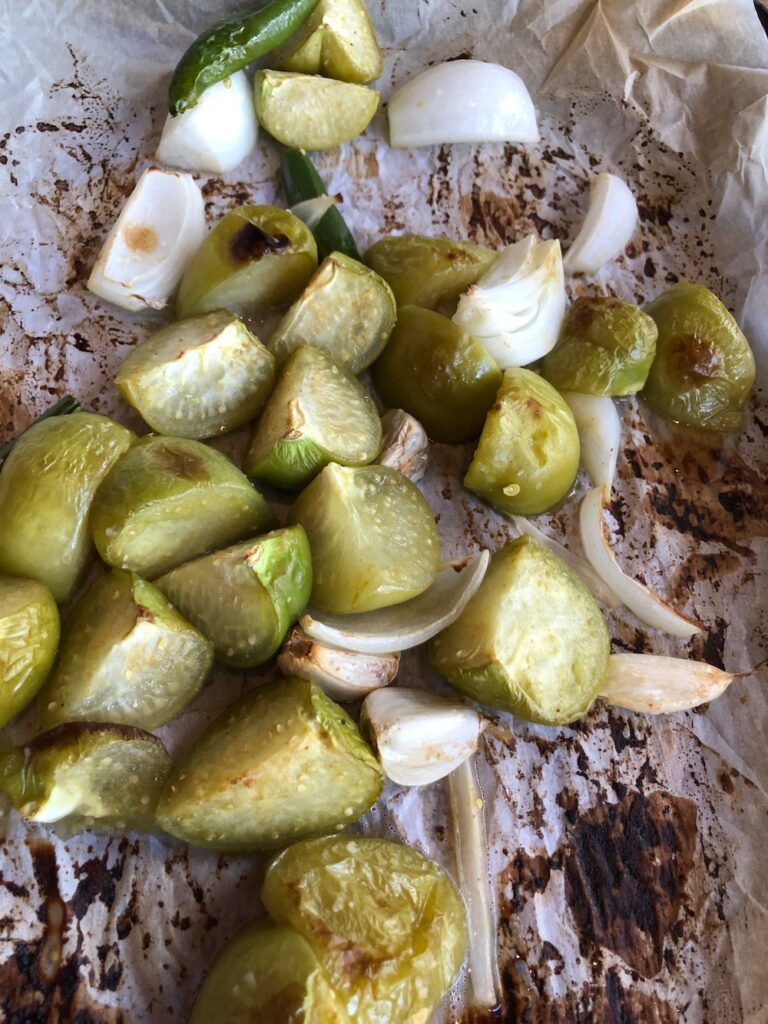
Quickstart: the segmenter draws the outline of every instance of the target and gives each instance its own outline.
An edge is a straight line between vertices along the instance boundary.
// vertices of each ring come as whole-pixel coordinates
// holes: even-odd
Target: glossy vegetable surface
[[[98,578],[80,598],[66,621],[60,654],[55,671],[39,695],[38,704],[41,722],[47,727],[70,721],[111,722],[150,729],[168,722],[200,691],[213,664],[212,645],[171,606],[156,587],[123,570],[114,570]]]
[[[638,308],[615,297],[579,297],[568,309],[556,347],[544,357],[542,375],[559,390],[596,395],[619,396],[634,394],[643,388],[655,355],[658,331],[652,318]]]
[[[252,12],[239,13],[226,18],[199,36],[186,51],[175,70],[170,83],[168,96],[170,113],[177,114],[195,105],[206,88],[250,64],[259,57],[283,43],[302,23],[317,4],[317,0],[272,0]]]
[[[363,86],[310,75],[266,70],[257,72],[254,82],[255,104],[259,123],[277,140],[287,146],[311,150],[333,148],[356,137],[368,126],[378,108],[379,96],[375,90]]]
[[[213,1021],[224,1021],[228,1024],[352,1024],[341,1002],[331,989],[318,960],[308,943],[294,929],[258,923],[242,930],[221,951],[210,969],[196,1000],[190,1024],[209,1024]]]
[[[431,309],[456,302],[461,294],[479,278],[497,258],[497,253],[486,247],[442,237],[434,238],[410,234],[382,238],[365,252],[364,261],[391,286],[398,306],[413,305]]]
[[[381,423],[376,407],[364,387],[350,374],[319,349],[300,347],[289,357],[257,426],[244,461],[244,471],[251,477],[267,480],[280,488],[302,487],[329,462],[355,466],[370,463],[379,453],[382,436]]]
[[[58,647],[60,632],[59,612],[51,593],[44,585],[36,581],[0,576],[0,728],[6,724],[29,703],[44,682],[52,666]]]
[[[552,725],[571,722],[586,712],[598,694],[606,674],[610,646],[608,632],[599,607],[591,593],[567,565],[541,544],[526,535],[506,545],[493,555],[485,580],[460,617],[429,644],[429,661],[456,689],[483,704],[511,712],[522,719]]]
[[[297,33],[275,56],[274,65],[284,70],[310,74],[320,74],[326,77],[361,84],[373,81],[381,75],[383,65],[382,58],[368,13],[362,0],[320,0],[312,14]]]
[[[225,850],[246,852],[280,848],[293,841],[350,824],[375,803],[384,783],[379,765],[350,717],[312,683],[288,678],[263,686],[245,695],[212,724],[175,767],[158,806],[158,820],[164,829],[188,843]]]
[[[153,430],[162,434],[202,439],[224,433],[250,421],[260,412],[274,385],[275,363],[271,354],[237,317],[225,311],[217,311],[176,323],[162,329],[134,348],[120,366],[114,383],[126,400],[138,411]]]
[[[67,835],[91,826],[100,830],[151,832],[155,830],[153,813],[160,789],[170,769],[170,759],[161,741],[151,734],[132,727],[103,724],[69,723],[45,732],[26,744],[0,753],[0,790],[8,795],[19,814],[30,820],[47,824],[56,823]]]
[[[83,408],[77,400],[71,396],[67,395],[60,399],[56,403],[33,420],[30,427],[42,421],[59,416],[70,415],[75,412],[84,411]],[[22,433],[0,445],[0,465],[10,453],[22,434],[27,431],[22,431]]]
[[[378,466],[346,468],[331,463],[299,495],[290,513],[291,520],[302,524],[307,532],[312,553],[313,575],[312,603],[322,610],[342,614],[367,611],[403,602],[427,589],[437,574],[440,562],[440,542],[432,511],[416,487],[395,470]]]
[[[291,925],[307,939],[322,964],[333,990],[339,993],[356,1024],[427,1022],[455,979],[464,957],[468,936],[463,902],[453,883],[438,865],[408,847],[379,838],[345,835],[299,843],[277,856],[267,871],[262,894],[263,903],[274,920]]]
[[[495,403],[488,414],[478,446],[464,480],[464,485],[504,513],[534,515],[554,507],[567,495],[575,479],[579,463],[579,438],[573,415],[563,398],[539,375],[529,370],[514,367],[506,371]]]
[[[700,285],[681,283],[672,286],[647,306],[646,311],[655,321],[659,332],[656,356],[642,394],[646,401],[664,416],[688,426],[724,432],[735,432],[741,428],[743,410],[753,386],[755,377],[755,361],[748,342],[732,315],[714,294]]]
[[[0,572],[38,580],[48,587],[59,603],[66,601],[72,594],[91,556],[93,548],[88,528],[88,519],[94,494],[111,467],[135,440],[135,434],[104,416],[81,412],[70,415],[47,419],[34,425],[20,437],[2,467],[0,477]]]
[[[252,667],[265,661],[277,650],[288,630],[307,605],[312,585],[311,557],[306,536],[301,526],[275,531],[189,562],[161,577],[157,582],[160,589],[203,634],[214,644],[217,658],[224,663],[238,667]]]
[[[279,363],[284,362],[288,355],[302,345],[320,348],[352,373],[357,374],[373,362],[383,349],[395,323],[396,307],[392,293],[385,281],[362,264],[335,251],[326,258],[302,294],[291,307],[270,339],[269,347]]]
[[[271,509],[242,473],[222,454],[195,440],[155,436],[142,438],[114,468],[100,489],[90,518],[95,542],[101,556],[108,564],[131,570],[151,579],[185,561],[268,528],[275,521]]]
[[[463,442],[478,436],[501,383],[502,375],[494,359],[466,333],[449,319],[432,311],[413,306],[403,306],[398,312],[397,324],[385,349],[373,368],[373,378],[378,393],[390,408],[401,408],[415,416],[423,425],[432,439],[441,442]]]
[[[177,316],[183,319],[199,313],[226,309],[237,314],[257,312],[292,301],[305,285],[318,264],[314,238],[308,228],[290,212],[273,207],[248,204],[231,210],[213,227],[189,262],[182,278],[177,297]]]
[[[284,150],[281,157],[281,169],[283,184],[289,206],[328,194],[325,186],[308,155],[300,150],[288,148]],[[317,244],[318,258],[321,261],[336,250],[354,260],[361,261],[355,240],[342,215],[337,208],[333,205],[312,229]]]

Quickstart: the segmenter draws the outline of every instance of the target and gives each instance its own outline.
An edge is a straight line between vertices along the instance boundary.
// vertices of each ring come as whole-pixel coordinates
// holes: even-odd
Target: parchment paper
[[[578,227],[589,175],[607,169],[623,174],[639,199],[642,227],[619,262],[574,285],[574,292],[612,291],[641,303],[678,279],[698,280],[715,290],[740,318],[757,352],[761,377],[742,435],[721,448],[711,439],[671,432],[632,400],[622,404],[626,433],[612,513],[615,544],[626,567],[710,626],[687,646],[647,631],[626,610],[609,614],[615,650],[670,652],[741,670],[762,664],[768,643],[765,626],[768,255],[766,250],[768,45],[748,0],[505,0],[374,0],[372,11],[386,56],[382,96],[430,62],[467,55],[503,62],[521,74],[535,94],[544,139],[538,146],[457,146],[390,152],[383,111],[362,139],[317,158],[363,248],[382,234],[407,230],[465,236],[499,247],[533,230],[566,241]],[[598,707],[572,728],[544,729],[501,717],[514,739],[489,741],[480,762],[500,907],[499,950],[506,998],[495,1021],[726,1024],[768,1022],[768,876],[765,851],[768,820],[765,676],[758,673],[736,681],[722,700],[698,712],[653,719]],[[117,363],[151,330],[153,318],[128,315],[95,299],[83,287],[101,241],[158,143],[169,71],[191,38],[230,6],[213,0],[33,0],[21,5],[1,0],[0,279],[0,437],[12,436],[61,393],[74,392],[85,404],[139,426],[110,386]],[[165,846],[147,837],[53,839],[12,817],[0,864],[0,1020],[160,1023],[186,1020],[206,965],[230,936],[259,913],[260,862]],[[506,526],[459,486],[472,447],[435,446],[424,488],[438,516],[447,556],[503,543]],[[424,791],[391,788],[363,827],[406,840],[453,868],[444,792],[440,785]],[[264,136],[255,156],[223,180],[201,178],[210,218],[243,201],[283,201],[276,184],[277,151]],[[264,672],[222,673],[163,736],[175,752]],[[538,525],[578,548],[574,512],[584,483],[563,509]],[[429,677],[417,652],[404,659],[402,682]],[[443,1020],[467,1020],[460,985],[445,1007]],[[23,717],[7,738],[23,737],[30,724]]]

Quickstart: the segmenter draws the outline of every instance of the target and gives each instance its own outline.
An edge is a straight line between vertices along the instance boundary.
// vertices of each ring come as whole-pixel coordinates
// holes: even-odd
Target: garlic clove
[[[656,714],[676,712],[693,708],[715,699],[724,692],[736,676],[708,664],[683,658],[637,654],[610,655],[607,674],[600,697],[606,702],[635,712]]]
[[[377,464],[390,467],[397,470],[413,482],[420,480],[424,475],[429,461],[429,441],[423,426],[411,415],[400,409],[393,409],[382,415],[382,425],[383,435],[381,452],[376,460]]]
[[[299,628],[294,628],[286,639],[278,657],[278,666],[284,675],[309,680],[320,686],[329,697],[340,702],[360,700],[372,691],[390,684],[396,676],[399,668],[400,656],[397,652],[373,655],[339,649],[312,639]]]

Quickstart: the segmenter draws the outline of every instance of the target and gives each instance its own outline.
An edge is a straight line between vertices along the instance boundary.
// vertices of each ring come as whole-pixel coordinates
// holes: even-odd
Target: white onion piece
[[[497,957],[497,932],[495,906],[495,894],[491,886],[487,838],[483,801],[477,781],[472,760],[468,758],[448,778],[449,794],[459,881],[468,916],[469,940],[468,960],[474,1003],[482,1007],[491,1008],[497,1005],[500,988]]]
[[[488,271],[460,299],[452,320],[489,351],[502,369],[527,365],[547,354],[556,344],[565,313],[566,299],[562,258],[559,241],[541,241],[533,234],[504,249]]]
[[[391,147],[402,148],[466,142],[510,142],[533,143],[540,139],[534,106],[525,83],[514,71],[500,65],[476,60],[456,60],[435,65],[413,78],[395,92],[388,104]]]
[[[507,517],[520,533],[529,535],[543,544],[566,563],[590,590],[597,599],[607,607],[612,608],[619,607],[622,602],[604,580],[592,567],[590,563],[571,551],[558,541],[544,533],[529,520],[521,516],[511,515]]]
[[[312,231],[331,207],[337,205],[338,200],[336,196],[322,195],[299,202],[288,209]]]
[[[347,650],[370,654],[379,654],[406,650],[422,644],[450,625],[457,619],[481,584],[488,566],[490,555],[487,550],[469,559],[463,568],[458,571],[452,567],[442,569],[431,586],[422,594],[403,603],[378,610],[350,615],[335,615],[310,611],[301,616],[300,625],[309,636],[324,643]]]
[[[389,687],[368,693],[361,708],[361,727],[372,739],[384,772],[395,783],[407,786],[417,786],[430,784],[450,774],[476,751],[482,729],[482,718],[473,708],[427,691],[397,687]]]
[[[175,290],[190,258],[202,242],[206,232],[204,203],[200,189],[189,174],[152,167],[144,171],[105,241],[87,284],[89,291],[130,311],[164,307]]]
[[[167,116],[156,154],[156,159],[166,165],[192,171],[220,174],[230,171],[251,153],[256,146],[258,130],[252,91],[247,77],[243,71],[239,71],[229,77],[206,88],[194,106],[180,114]]]
[[[570,274],[595,272],[605,263],[621,254],[635,231],[638,219],[637,205],[633,194],[621,178],[607,172],[596,176],[590,183],[590,200],[588,212],[576,238],[567,251],[564,261],[565,270]]]
[[[688,639],[703,629],[700,625],[684,617],[667,604],[654,592],[635,579],[625,574],[618,564],[603,532],[603,510],[605,502],[605,492],[600,486],[589,491],[582,500],[580,508],[580,532],[584,551],[593,568],[631,611],[646,625],[673,636]]]
[[[299,629],[294,628],[284,642],[277,660],[278,666],[283,674],[315,682],[333,699],[342,702],[360,700],[374,690],[389,685],[397,675],[400,659],[399,653],[373,655],[339,649],[312,639]]]
[[[614,401],[609,397],[568,392],[561,395],[572,410],[577,427],[581,449],[581,458],[594,485],[610,489],[613,485],[619,448],[621,443],[621,423]]]
[[[607,676],[600,696],[607,703],[640,713],[670,713],[691,709],[716,698],[724,692],[736,676],[708,664],[681,658],[639,654],[620,654],[609,656]]]

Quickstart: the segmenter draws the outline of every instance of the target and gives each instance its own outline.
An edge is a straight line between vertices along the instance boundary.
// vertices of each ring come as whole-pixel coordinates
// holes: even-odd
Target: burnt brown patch
[[[495,248],[511,243],[519,234],[520,207],[511,196],[500,195],[482,190],[478,185],[474,185],[470,193],[460,199],[460,212],[463,220],[467,223],[472,237]]]
[[[693,867],[696,838],[696,808],[693,802],[667,793],[655,792],[648,795],[633,793],[617,804],[599,804],[579,820],[572,830],[570,851],[565,862],[566,899],[577,929],[582,954],[587,956],[602,946],[612,950],[643,977],[653,977],[662,967],[665,940],[680,914],[686,882]]]
[[[153,461],[159,470],[169,473],[181,479],[196,481],[206,481],[210,476],[208,460],[184,448],[174,446],[172,442],[160,445],[153,447],[152,456]]]
[[[150,226],[144,225],[129,225],[124,230],[123,235],[126,246],[130,251],[140,254],[148,254],[154,252],[158,245],[158,240],[156,232]]]
[[[229,252],[232,259],[237,263],[247,263],[257,261],[267,255],[280,252],[291,247],[291,240],[284,234],[271,235],[250,222],[246,222],[232,237],[229,243]]]
[[[519,848],[511,860],[498,876],[498,887],[502,894],[502,916],[506,919],[509,913],[518,913],[524,906],[528,895],[544,892],[550,880],[552,865],[548,857],[540,854],[532,855]]]

